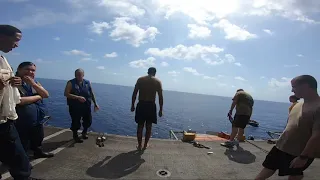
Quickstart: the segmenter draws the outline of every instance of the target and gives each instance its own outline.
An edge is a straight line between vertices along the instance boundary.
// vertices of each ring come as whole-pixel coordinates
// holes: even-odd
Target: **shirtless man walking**
[[[289,115],[287,126],[275,145],[266,157],[262,165],[265,166],[255,179],[256,180],[264,180],[270,177],[278,170],[278,176],[289,176],[288,179],[293,180],[301,180],[303,177],[303,171],[309,167],[315,158],[320,158],[320,149],[319,145],[320,137],[320,98],[317,92],[317,82],[315,78],[309,75],[302,75],[295,78],[291,81],[292,90],[297,98],[303,98],[305,102],[298,102],[292,109]]]
[[[148,70],[148,75],[146,76],[140,77],[137,81],[133,92],[132,99],[131,112],[135,111],[135,121],[138,125],[137,130],[137,138],[138,142],[137,149],[141,151],[142,145],[142,136],[144,125],[146,126],[145,142],[143,149],[146,149],[148,146],[148,142],[151,136],[152,123],[157,124],[157,116],[155,100],[156,100],[156,93],[158,93],[160,110],[158,114],[160,118],[162,116],[163,104],[162,85],[160,80],[155,77],[156,72],[156,68],[150,67]],[[139,101],[135,110],[135,103],[138,91],[139,93]]]

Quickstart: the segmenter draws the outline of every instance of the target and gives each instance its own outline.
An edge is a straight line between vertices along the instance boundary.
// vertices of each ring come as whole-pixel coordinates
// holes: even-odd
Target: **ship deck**
[[[85,140],[84,143],[75,144],[72,139],[72,134],[70,130],[54,127],[45,127],[45,140],[42,145],[45,151],[54,153],[55,157],[51,158],[31,159],[32,168],[32,177],[43,179],[149,179],[249,179],[253,179],[262,168],[262,164],[267,152],[274,146],[264,141],[248,141],[240,144],[240,149],[228,149],[219,145],[224,140],[213,137],[211,141],[205,140],[199,143],[211,147],[211,149],[199,148],[195,147],[191,144],[175,140],[151,139],[149,148],[143,152],[136,151],[136,138],[116,135],[107,135],[104,148],[96,146],[95,141],[97,133],[89,133],[89,139]],[[319,160],[315,160],[313,164],[305,172],[305,179],[315,179],[320,176],[320,171],[316,171],[320,168]],[[1,167],[2,179],[12,179],[4,167]],[[287,179],[287,177],[278,177],[276,173],[271,179]]]

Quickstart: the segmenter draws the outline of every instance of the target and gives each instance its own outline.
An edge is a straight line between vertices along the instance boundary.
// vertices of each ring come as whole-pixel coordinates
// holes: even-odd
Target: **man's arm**
[[[90,91],[92,98],[92,100],[94,104],[94,106],[97,106],[95,95],[92,88],[91,82],[89,82],[91,91]]]
[[[137,94],[139,90],[139,79],[138,79],[135,86],[132,96],[132,103],[131,107],[135,107],[134,106],[136,100]]]
[[[72,85],[70,81],[68,81],[68,82],[65,89],[64,96],[71,99],[77,99],[81,97],[79,96],[78,96],[71,94],[70,93],[72,89]]]
[[[160,111],[164,110],[163,109],[163,95],[162,90],[163,92],[162,88],[162,84],[159,80],[159,87],[158,91],[159,101]]]
[[[23,105],[30,104],[34,103],[42,99],[43,98],[39,95],[33,95],[35,96],[21,97],[21,99],[19,105]]]
[[[49,92],[45,89],[42,87],[40,83],[33,83],[32,86],[36,91],[42,98],[48,98],[49,96]]]
[[[230,112],[231,112],[231,114],[236,105],[238,101],[238,93],[236,93],[232,100],[233,100],[232,104],[231,105],[229,113]]]
[[[320,150],[319,146],[320,136],[320,110],[319,108],[315,114],[314,119],[315,117],[314,122],[312,130],[312,135],[310,139],[308,141],[302,153],[301,152],[301,156],[309,157],[310,158],[314,158],[316,154],[314,153],[318,153]]]

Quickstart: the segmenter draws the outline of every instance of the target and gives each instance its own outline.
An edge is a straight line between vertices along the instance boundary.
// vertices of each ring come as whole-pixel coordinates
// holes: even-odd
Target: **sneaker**
[[[239,142],[235,140],[233,141],[227,141],[223,143],[221,143],[221,145],[226,147],[230,147],[230,148],[236,145],[238,147],[239,146]]]

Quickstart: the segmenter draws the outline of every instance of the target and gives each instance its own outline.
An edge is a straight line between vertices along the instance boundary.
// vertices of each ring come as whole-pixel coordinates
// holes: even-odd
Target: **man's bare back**
[[[138,88],[139,92],[139,101],[155,102],[156,96],[157,91],[158,93],[162,91],[162,88],[161,81],[155,77],[147,75],[147,76],[140,77],[137,81],[136,87]]]

